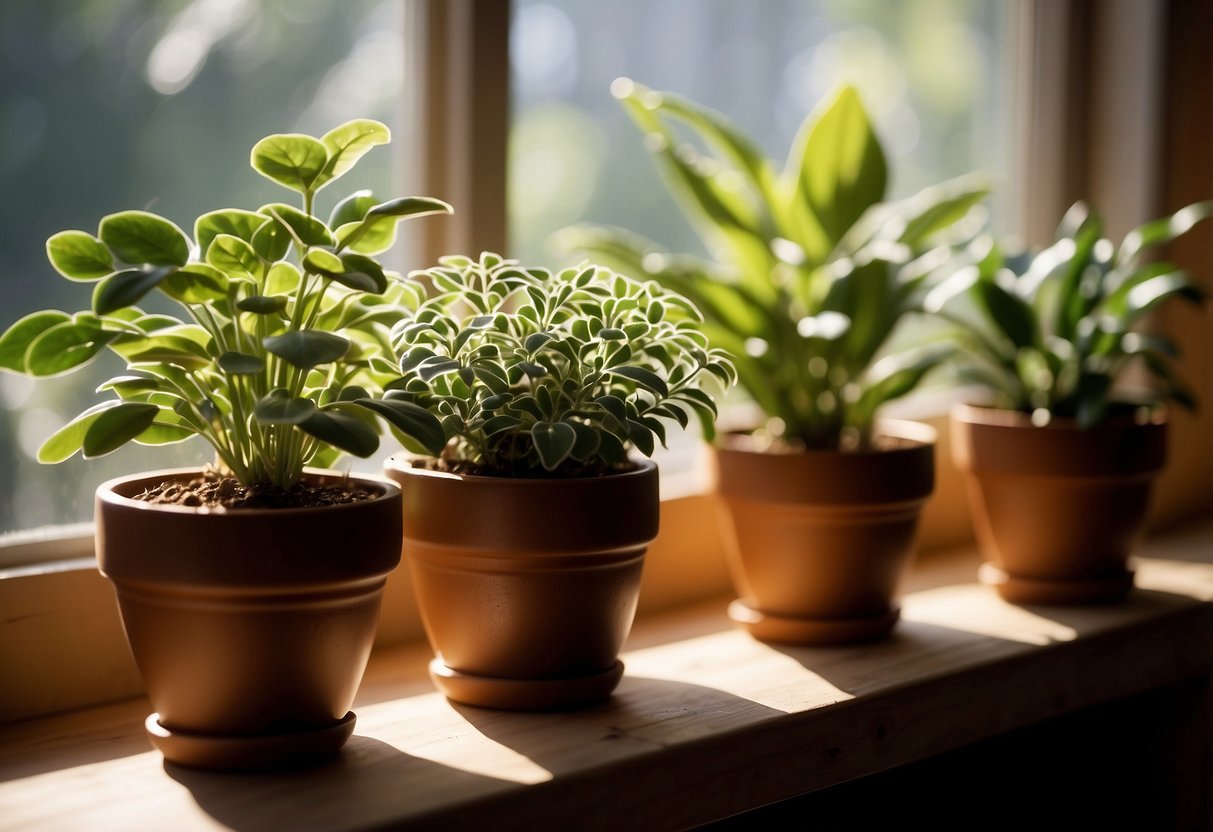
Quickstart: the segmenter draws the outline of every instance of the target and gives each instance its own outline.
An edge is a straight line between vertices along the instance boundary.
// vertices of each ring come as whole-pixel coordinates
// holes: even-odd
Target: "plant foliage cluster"
[[[976,234],[986,187],[973,176],[952,180],[898,202],[885,202],[888,162],[857,92],[848,86],[806,119],[782,169],[722,116],[679,97],[620,79],[611,89],[639,128],[677,202],[703,239],[714,260],[667,252],[636,233],[613,228],[575,227],[561,232],[559,246],[584,252],[626,273],[653,278],[691,298],[705,315],[710,339],[734,355],[740,384],[770,420],[770,429],[789,443],[810,448],[867,447],[879,406],[911,391],[951,350],[942,343],[920,343],[892,352],[888,340],[904,317],[919,310],[939,263],[952,246]],[[676,128],[689,131],[701,146],[681,141]]]
[[[710,437],[717,410],[705,384],[731,385],[735,377],[731,362],[702,335],[700,314],[686,299],[650,281],[643,283],[590,264],[553,273],[486,253],[476,260],[460,256],[443,258],[437,267],[413,273],[413,308],[391,331],[401,375],[387,384],[383,405],[407,405],[431,415],[426,426],[403,440],[414,448],[442,458],[445,463],[485,472],[529,476],[606,472],[626,465],[629,445],[648,456],[665,441],[668,422],[685,428],[696,415]]]
[[[50,262],[64,278],[92,285],[92,308],[81,312],[41,311],[20,319],[0,337],[0,368],[33,376],[52,376],[75,369],[108,348],[126,364],[125,372],[99,386],[115,396],[90,408],[52,435],[38,451],[41,462],[59,462],[81,451],[86,458],[107,454],[129,441],[156,446],[199,435],[213,446],[222,468],[242,482],[290,487],[300,478],[304,465],[330,465],[343,452],[366,457],[378,447],[378,421],[365,406],[381,388],[370,359],[389,350],[388,332],[406,287],[373,257],[392,246],[400,219],[451,211],[443,201],[415,196],[380,202],[369,192],[356,192],[339,201],[326,221],[314,213],[315,194],[349,171],[367,151],[390,140],[388,129],[379,122],[355,119],[318,138],[299,134],[272,135],[256,143],[250,157],[254,170],[300,195],[301,206],[273,202],[253,211],[223,208],[197,217],[192,238],[171,221],[146,211],[125,211],[102,218],[96,235],[83,231],[61,231],[46,242]],[[182,317],[146,311],[137,305],[153,291],[168,297],[184,313]],[[389,420],[407,418],[388,409]]]
[[[1192,408],[1195,399],[1170,367],[1176,349],[1168,338],[1134,331],[1143,315],[1172,296],[1199,302],[1204,295],[1172,262],[1143,260],[1145,251],[1181,236],[1213,210],[1213,203],[1198,203],[1134,229],[1118,244],[1103,236],[1103,225],[1098,215],[1080,201],[1068,211],[1059,226],[1055,242],[1035,255],[1007,256],[989,236],[976,239],[953,263],[951,274],[927,296],[927,309],[959,324],[965,377],[991,392],[997,406],[1038,414],[1041,421],[1054,417],[1072,418],[1082,427],[1092,426],[1116,410],[1170,401]],[[1144,366],[1159,384],[1156,389],[1129,399],[1114,387],[1134,363]]]

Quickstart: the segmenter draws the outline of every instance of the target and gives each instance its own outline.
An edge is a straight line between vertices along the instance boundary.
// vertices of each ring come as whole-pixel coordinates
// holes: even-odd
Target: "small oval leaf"
[[[343,337],[321,331],[306,330],[289,332],[264,338],[263,344],[267,351],[282,358],[295,366],[306,369],[338,360],[346,354],[350,347],[350,342]]]
[[[160,266],[184,266],[188,261],[190,248],[188,239],[182,230],[168,220],[148,212],[133,210],[108,215],[101,220],[98,237],[123,261],[132,264],[144,264]]]
[[[63,276],[69,279],[79,281],[89,281],[99,279],[115,271],[111,251],[100,240],[85,232],[72,230],[59,232],[48,239],[46,246],[48,257],[55,269]]]

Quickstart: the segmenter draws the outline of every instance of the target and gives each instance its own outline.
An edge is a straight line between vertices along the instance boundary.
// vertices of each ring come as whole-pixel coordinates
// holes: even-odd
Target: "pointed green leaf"
[[[622,366],[608,369],[612,375],[619,376],[632,380],[663,397],[669,396],[669,392],[667,384],[661,377],[651,370],[642,367],[632,366]]]
[[[636,420],[629,420],[626,424],[628,436],[634,446],[647,457],[651,457],[655,449],[655,442],[653,434],[647,426]]]
[[[576,443],[577,435],[575,431],[569,424],[561,422],[538,421],[531,427],[531,437],[543,467],[549,471],[553,471],[569,457]]]
[[[795,198],[806,203],[832,242],[837,242],[868,208],[882,200],[886,189],[887,171],[884,153],[857,91],[845,85],[823,109],[810,114],[803,129],[803,139],[798,142],[801,149],[793,170],[797,171]]]
[[[368,457],[379,448],[379,439],[374,429],[355,416],[336,410],[317,410],[297,425],[300,429],[322,441],[358,457]]]
[[[376,400],[372,399],[358,399],[357,404],[381,416],[397,429],[420,444],[429,453],[435,457],[441,455],[447,440],[442,424],[434,415],[424,408],[414,403],[397,399]]]
[[[345,123],[330,131],[321,138],[328,153],[328,163],[314,182],[314,189],[318,191],[328,183],[338,178],[351,169],[362,156],[375,146],[390,143],[390,131],[383,123],[368,119],[357,119]]]
[[[990,319],[1015,346],[1020,348],[1035,345],[1039,334],[1037,321],[1032,308],[1024,301],[1004,289],[992,280],[982,280],[975,284],[974,289],[977,300]]]
[[[251,152],[250,163],[258,173],[288,188],[303,193],[316,190],[316,182],[328,163],[328,151],[322,142],[310,136],[299,134],[278,134],[269,136],[256,143]]]
[[[85,435],[89,427],[104,411],[122,404],[118,399],[100,403],[87,409],[54,433],[43,442],[37,453],[38,462],[45,464],[53,464],[65,461],[81,450]]]
[[[273,203],[260,207],[259,212],[271,217],[278,223],[288,229],[293,239],[297,239],[305,247],[317,246],[332,247],[335,243],[334,238],[323,222],[290,205],[283,203]]]
[[[86,426],[81,446],[84,458],[88,459],[103,456],[117,449],[143,432],[152,422],[159,411],[158,407],[152,404],[131,402],[120,402],[115,406],[102,411]]]
[[[72,280],[83,281],[95,280],[114,272],[114,264],[110,250],[98,239],[83,231],[62,231],[49,238],[46,244],[48,258],[56,270],[65,277]]]
[[[123,271],[113,274],[97,283],[93,293],[92,304],[93,311],[99,315],[106,315],[133,305],[167,278],[178,270],[173,267],[161,267],[148,270],[135,269]]]
[[[346,338],[327,332],[306,330],[288,332],[263,339],[263,345],[267,351],[282,358],[295,366],[306,369],[335,361],[345,356],[350,347],[350,343]]]
[[[453,209],[446,202],[426,197],[406,197],[389,201],[370,208],[362,220],[341,225],[336,231],[338,249],[348,248],[359,253],[372,255],[381,253],[391,247],[395,240],[397,222],[403,219],[442,213],[452,213]]]

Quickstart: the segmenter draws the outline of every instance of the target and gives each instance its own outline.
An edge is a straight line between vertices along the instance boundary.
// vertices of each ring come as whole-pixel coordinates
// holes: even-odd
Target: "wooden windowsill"
[[[640,621],[624,657],[628,672],[610,703],[587,711],[551,714],[503,713],[452,705],[434,691],[424,673],[429,650],[419,645],[380,651],[373,659],[358,701],[356,734],[336,761],[313,770],[269,775],[211,775],[166,765],[141,734],[148,703],[140,700],[0,727],[0,825],[9,828],[334,829],[409,825],[471,827],[492,818],[493,828],[676,828],[701,823],[936,755],[1080,709],[1210,675],[1213,614],[1213,526],[1147,543],[1131,601],[1115,607],[1053,610],[1020,608],[1000,602],[988,589],[971,583],[973,552],[934,561],[916,572],[895,637],[884,642],[848,648],[819,649],[767,647],[728,625],[722,600]]]

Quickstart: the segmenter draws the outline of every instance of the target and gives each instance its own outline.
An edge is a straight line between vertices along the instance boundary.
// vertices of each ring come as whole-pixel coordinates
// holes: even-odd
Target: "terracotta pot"
[[[211,510],[147,503],[130,497],[165,480],[187,481],[200,475],[198,471],[160,471],[112,480],[100,486],[96,495],[97,555],[101,572],[113,581],[128,640],[155,711],[147,720],[148,735],[169,761],[189,766],[218,769],[265,768],[310,762],[337,752],[354,730],[354,715],[349,710],[363,674],[374,637],[385,576],[399,563],[401,524],[399,491],[392,482],[356,476],[353,481],[379,494],[369,501],[318,508]],[[341,474],[308,472],[311,480],[341,482]]]
[[[1027,413],[961,405],[953,410],[953,458],[964,474],[976,537],[987,563],[980,578],[994,585],[1006,601],[1030,604],[1076,604],[1117,602],[1131,590],[1133,573],[1127,568],[1128,556],[1143,530],[1153,480],[1165,463],[1166,423],[1161,415],[1145,422],[1122,417],[1082,431],[1071,420],[1055,419],[1045,427],[1033,426]]]
[[[634,471],[610,476],[568,479],[527,479],[449,474],[412,466],[405,457],[389,458],[386,472],[401,484],[404,497],[404,556],[410,570],[425,630],[436,655],[429,669],[436,686],[450,699],[470,705],[513,710],[544,710],[582,706],[606,699],[618,683],[624,667],[617,657],[635,614],[644,553],[658,531],[659,507],[657,467],[646,460]]]
[[[746,436],[728,436],[714,451],[717,489],[724,506],[726,550],[739,599],[730,604],[729,615],[758,639],[769,642],[808,645],[842,644],[875,639],[890,633],[900,613],[893,600],[899,580],[913,556],[919,515],[934,486],[934,430],[918,423],[888,421],[881,427],[890,447],[866,452],[818,451],[781,453],[750,450]]]

